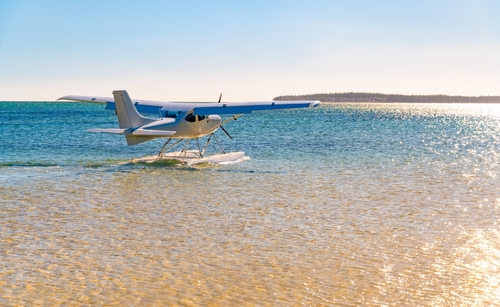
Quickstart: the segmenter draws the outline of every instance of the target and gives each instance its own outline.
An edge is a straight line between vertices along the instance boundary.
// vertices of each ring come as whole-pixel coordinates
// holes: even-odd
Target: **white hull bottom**
[[[152,156],[146,156],[132,159],[132,163],[158,163],[171,161],[174,162],[178,161],[183,164],[192,165],[205,163],[212,164],[232,164],[244,161],[251,159],[243,154],[245,152],[233,152],[222,154],[218,154],[208,155],[201,158],[198,151],[194,150],[189,150],[182,152],[170,152],[159,155],[161,156],[156,155]]]

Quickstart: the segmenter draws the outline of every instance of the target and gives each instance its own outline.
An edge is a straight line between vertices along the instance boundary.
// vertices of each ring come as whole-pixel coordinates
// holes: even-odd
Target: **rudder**
[[[120,128],[135,128],[154,122],[154,119],[146,118],[139,114],[128,94],[126,90],[117,90],[112,92],[113,93],[119,125]]]

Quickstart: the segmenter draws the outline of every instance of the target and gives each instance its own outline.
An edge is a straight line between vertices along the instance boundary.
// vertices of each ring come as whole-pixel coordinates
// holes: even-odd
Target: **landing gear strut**
[[[196,138],[197,146],[197,150],[187,150],[189,144],[192,139],[176,139],[171,145],[170,142],[174,139],[169,138],[166,142],[161,148],[156,156],[156,160],[159,160],[163,158],[173,158],[171,159],[180,158],[204,158],[207,149],[213,138],[215,140],[222,154],[227,154],[218,140],[214,133],[211,133],[201,150],[199,138]],[[167,152],[170,150],[181,142],[184,140],[186,140],[182,150],[179,152]]]

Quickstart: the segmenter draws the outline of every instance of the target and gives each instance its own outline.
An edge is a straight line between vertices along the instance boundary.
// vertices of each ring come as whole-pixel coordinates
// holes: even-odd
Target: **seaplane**
[[[218,102],[168,102],[131,99],[126,90],[115,90],[112,97],[105,97],[69,95],[56,99],[83,102],[101,103],[106,104],[105,110],[114,110],[118,118],[118,128],[95,128],[88,130],[88,132],[124,135],[128,146],[132,146],[158,138],[166,138],[167,140],[160,150],[158,154],[132,159],[133,162],[142,162],[149,163],[161,160],[176,160],[186,164],[208,163],[219,164],[231,163],[244,160],[244,152],[237,152],[229,153],[225,152],[214,134],[219,128],[232,139],[232,137],[223,126],[229,122],[236,120],[245,113],[250,113],[254,111],[316,107],[320,105],[321,101],[272,101],[250,102],[221,102],[222,93]],[[216,154],[207,155],[206,151],[213,138],[222,152]],[[185,142],[183,149],[179,152],[169,151],[184,140]],[[198,148],[188,150],[188,143],[195,138]],[[199,138],[208,136],[204,146],[200,146]],[[228,119],[223,120],[220,115],[229,115]],[[157,117],[147,116],[151,114]]]

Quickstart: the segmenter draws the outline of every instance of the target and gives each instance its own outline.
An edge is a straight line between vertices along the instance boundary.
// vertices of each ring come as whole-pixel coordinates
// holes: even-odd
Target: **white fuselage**
[[[193,111],[186,112],[181,112],[173,118],[171,117],[163,117],[149,124],[142,126],[141,129],[146,130],[155,130],[176,131],[171,137],[174,138],[198,138],[212,133],[218,129],[222,121],[221,117],[218,115],[193,115]]]

